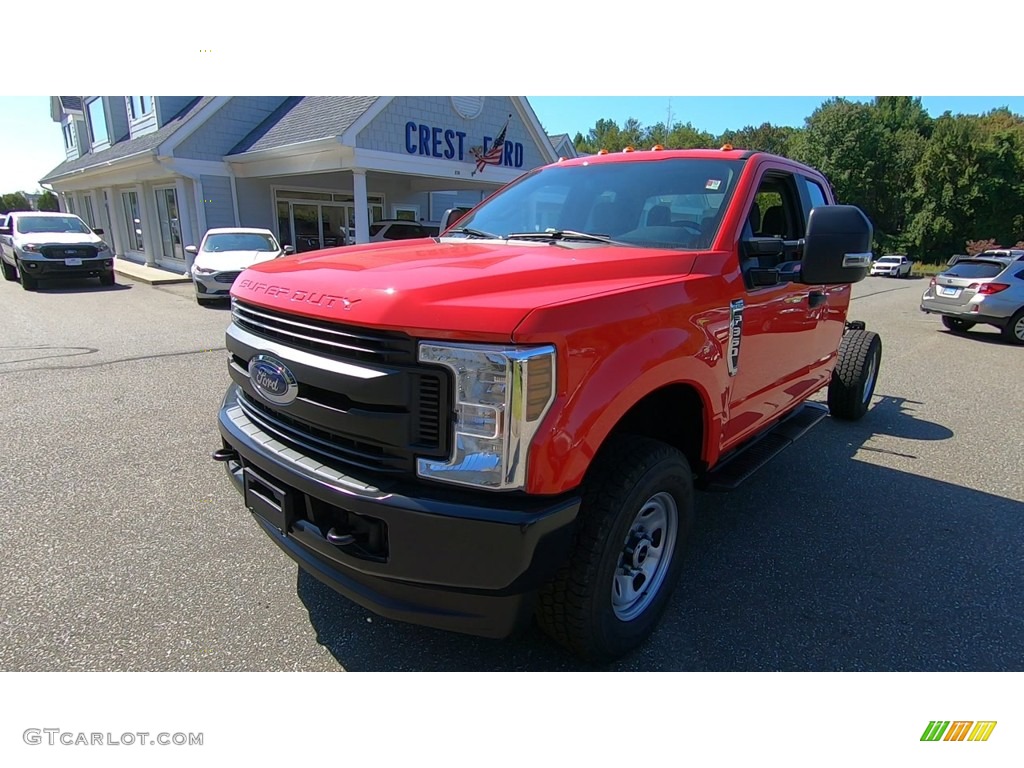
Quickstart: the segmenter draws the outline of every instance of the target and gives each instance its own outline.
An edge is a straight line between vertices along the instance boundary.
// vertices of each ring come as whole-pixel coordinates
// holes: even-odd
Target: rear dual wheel
[[[863,417],[867,411],[876,386],[881,359],[882,346],[880,337],[876,333],[864,330],[852,330],[845,333],[840,344],[837,363],[828,386],[828,405],[832,415],[842,420],[855,421]]]

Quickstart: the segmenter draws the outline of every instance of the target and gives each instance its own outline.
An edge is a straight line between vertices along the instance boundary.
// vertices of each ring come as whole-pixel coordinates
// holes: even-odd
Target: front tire
[[[19,275],[22,288],[27,291],[36,291],[38,288],[38,279],[26,274],[23,269],[19,268]]]
[[[693,475],[683,453],[657,440],[634,436],[613,437],[587,474],[572,554],[553,579],[540,590],[537,611],[538,624],[551,638],[584,659],[604,664],[638,647],[654,630],[677,582],[693,519]]]
[[[15,267],[0,259],[0,267],[4,280],[13,282],[17,280],[17,270]]]
[[[100,285],[106,287],[111,287],[116,285],[116,281],[114,273],[104,274],[99,277]]]
[[[874,391],[881,359],[882,346],[880,337],[872,331],[853,330],[844,334],[839,349],[837,362],[828,387],[828,405],[832,415],[842,420],[855,421],[863,417],[868,410]]]

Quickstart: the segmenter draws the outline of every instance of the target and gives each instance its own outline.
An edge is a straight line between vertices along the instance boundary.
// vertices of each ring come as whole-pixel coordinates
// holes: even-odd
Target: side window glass
[[[804,180],[810,201],[811,208],[828,205],[823,191],[818,183],[805,177]]]
[[[759,213],[759,221],[755,221],[755,210],[749,220],[754,230],[754,235],[760,237],[780,237],[786,240],[794,240],[804,236],[804,219],[796,190],[794,176],[783,173],[766,174],[762,179],[755,197],[755,208]]]

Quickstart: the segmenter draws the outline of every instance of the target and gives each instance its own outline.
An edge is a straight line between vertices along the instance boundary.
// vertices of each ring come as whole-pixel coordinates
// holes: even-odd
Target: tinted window
[[[943,274],[950,277],[973,278],[987,278],[994,277],[1005,269],[1005,265],[998,262],[966,260],[959,262]]]

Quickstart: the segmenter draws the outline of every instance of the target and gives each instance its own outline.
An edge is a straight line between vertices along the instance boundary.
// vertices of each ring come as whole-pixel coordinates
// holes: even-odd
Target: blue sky
[[[621,125],[632,116],[645,126],[666,122],[671,107],[672,122],[690,122],[698,129],[718,134],[726,130],[769,122],[776,125],[802,126],[805,120],[828,96],[752,96],[574,97],[528,97],[544,128],[551,134],[568,133],[573,136],[579,131],[585,134],[600,119],[613,119]],[[922,97],[922,104],[934,118],[948,110],[954,113],[979,114],[1005,105],[1015,113],[1024,114],[1024,97]],[[853,100],[871,100],[869,96],[847,96]]]
[[[718,134],[727,129],[769,122],[779,125],[799,126],[827,97],[786,96],[782,97],[701,96],[625,97],[595,96],[531,96],[530,101],[544,129],[553,134],[586,132],[601,118],[613,119],[621,124],[633,116],[646,126],[666,121],[670,104],[673,122],[691,122],[696,128]],[[20,190],[33,191],[38,188],[37,180],[64,159],[61,132],[58,124],[50,121],[48,96],[0,96],[0,193]],[[1024,97],[931,97],[923,97],[923,104],[931,115],[937,116],[948,110],[956,113],[977,114],[1005,105],[1018,114],[1024,114]]]

